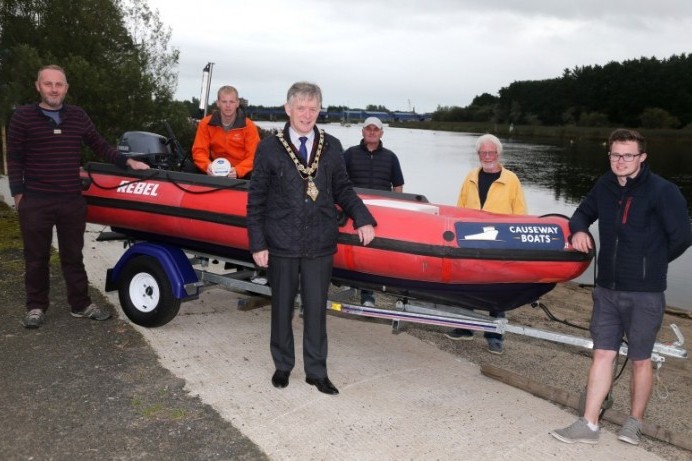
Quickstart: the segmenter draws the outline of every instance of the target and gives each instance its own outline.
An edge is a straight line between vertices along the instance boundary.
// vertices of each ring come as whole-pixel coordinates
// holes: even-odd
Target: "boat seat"
[[[379,199],[365,199],[364,202],[366,205],[370,205],[414,211],[437,215],[439,214],[439,207],[431,204],[395,200]]]

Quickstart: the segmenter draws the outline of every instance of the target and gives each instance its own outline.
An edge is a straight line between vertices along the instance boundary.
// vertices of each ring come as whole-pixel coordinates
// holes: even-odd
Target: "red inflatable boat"
[[[585,271],[593,257],[573,250],[568,242],[569,232],[566,218],[560,215],[538,216],[500,215],[443,205],[431,204],[422,196],[356,189],[378,222],[375,239],[367,248],[361,245],[349,219],[344,218],[340,228],[338,249],[334,263],[334,283],[404,294],[408,296],[448,302],[463,307],[488,310],[509,310],[534,301],[554,287],[555,283],[573,279]],[[90,163],[83,170],[89,222],[107,225],[130,238],[172,244],[184,249],[250,262],[246,224],[247,181],[156,169],[141,171],[124,170],[108,164]]]

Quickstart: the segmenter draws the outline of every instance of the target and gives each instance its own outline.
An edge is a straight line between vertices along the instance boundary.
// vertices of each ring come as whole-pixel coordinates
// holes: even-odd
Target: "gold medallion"
[[[316,153],[310,165],[306,168],[297,157],[295,153],[295,149],[291,147],[285,138],[283,132],[277,132],[277,137],[294,163],[298,172],[306,183],[306,194],[314,201],[316,201],[319,191],[314,182],[313,177],[313,173],[316,177],[320,159],[324,147],[325,139],[325,135],[323,130],[318,130],[319,135]]]
[[[316,199],[319,193],[319,191],[314,182],[312,176],[308,176],[307,181],[307,187],[306,192],[309,197],[314,201],[316,201]]]

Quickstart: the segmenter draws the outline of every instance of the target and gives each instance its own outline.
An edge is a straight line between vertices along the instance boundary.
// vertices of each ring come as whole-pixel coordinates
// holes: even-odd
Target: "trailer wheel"
[[[150,256],[138,256],[130,261],[123,270],[119,283],[119,299],[123,310],[127,317],[135,324],[146,327],[156,327],[164,325],[176,316],[180,308],[181,300],[175,297],[168,277],[157,259]]]

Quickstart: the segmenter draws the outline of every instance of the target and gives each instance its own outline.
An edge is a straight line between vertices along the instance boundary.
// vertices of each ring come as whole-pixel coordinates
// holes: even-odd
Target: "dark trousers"
[[[60,262],[67,290],[67,299],[72,311],[82,310],[92,302],[88,294],[88,280],[83,261],[84,234],[86,225],[86,203],[82,195],[76,196],[35,197],[25,195],[20,202],[18,212],[24,247],[26,303],[27,310],[36,309],[48,310],[50,275],[49,266],[53,229],[56,227]]]
[[[295,298],[300,285],[301,300],[303,308],[303,349],[304,369],[307,377],[319,379],[327,376],[326,362],[328,349],[326,322],[326,304],[332,271],[333,255],[316,258],[291,258],[272,256],[270,251],[268,275],[272,293],[272,308],[270,349],[276,370],[291,371],[295,365],[294,339],[292,325]]]

